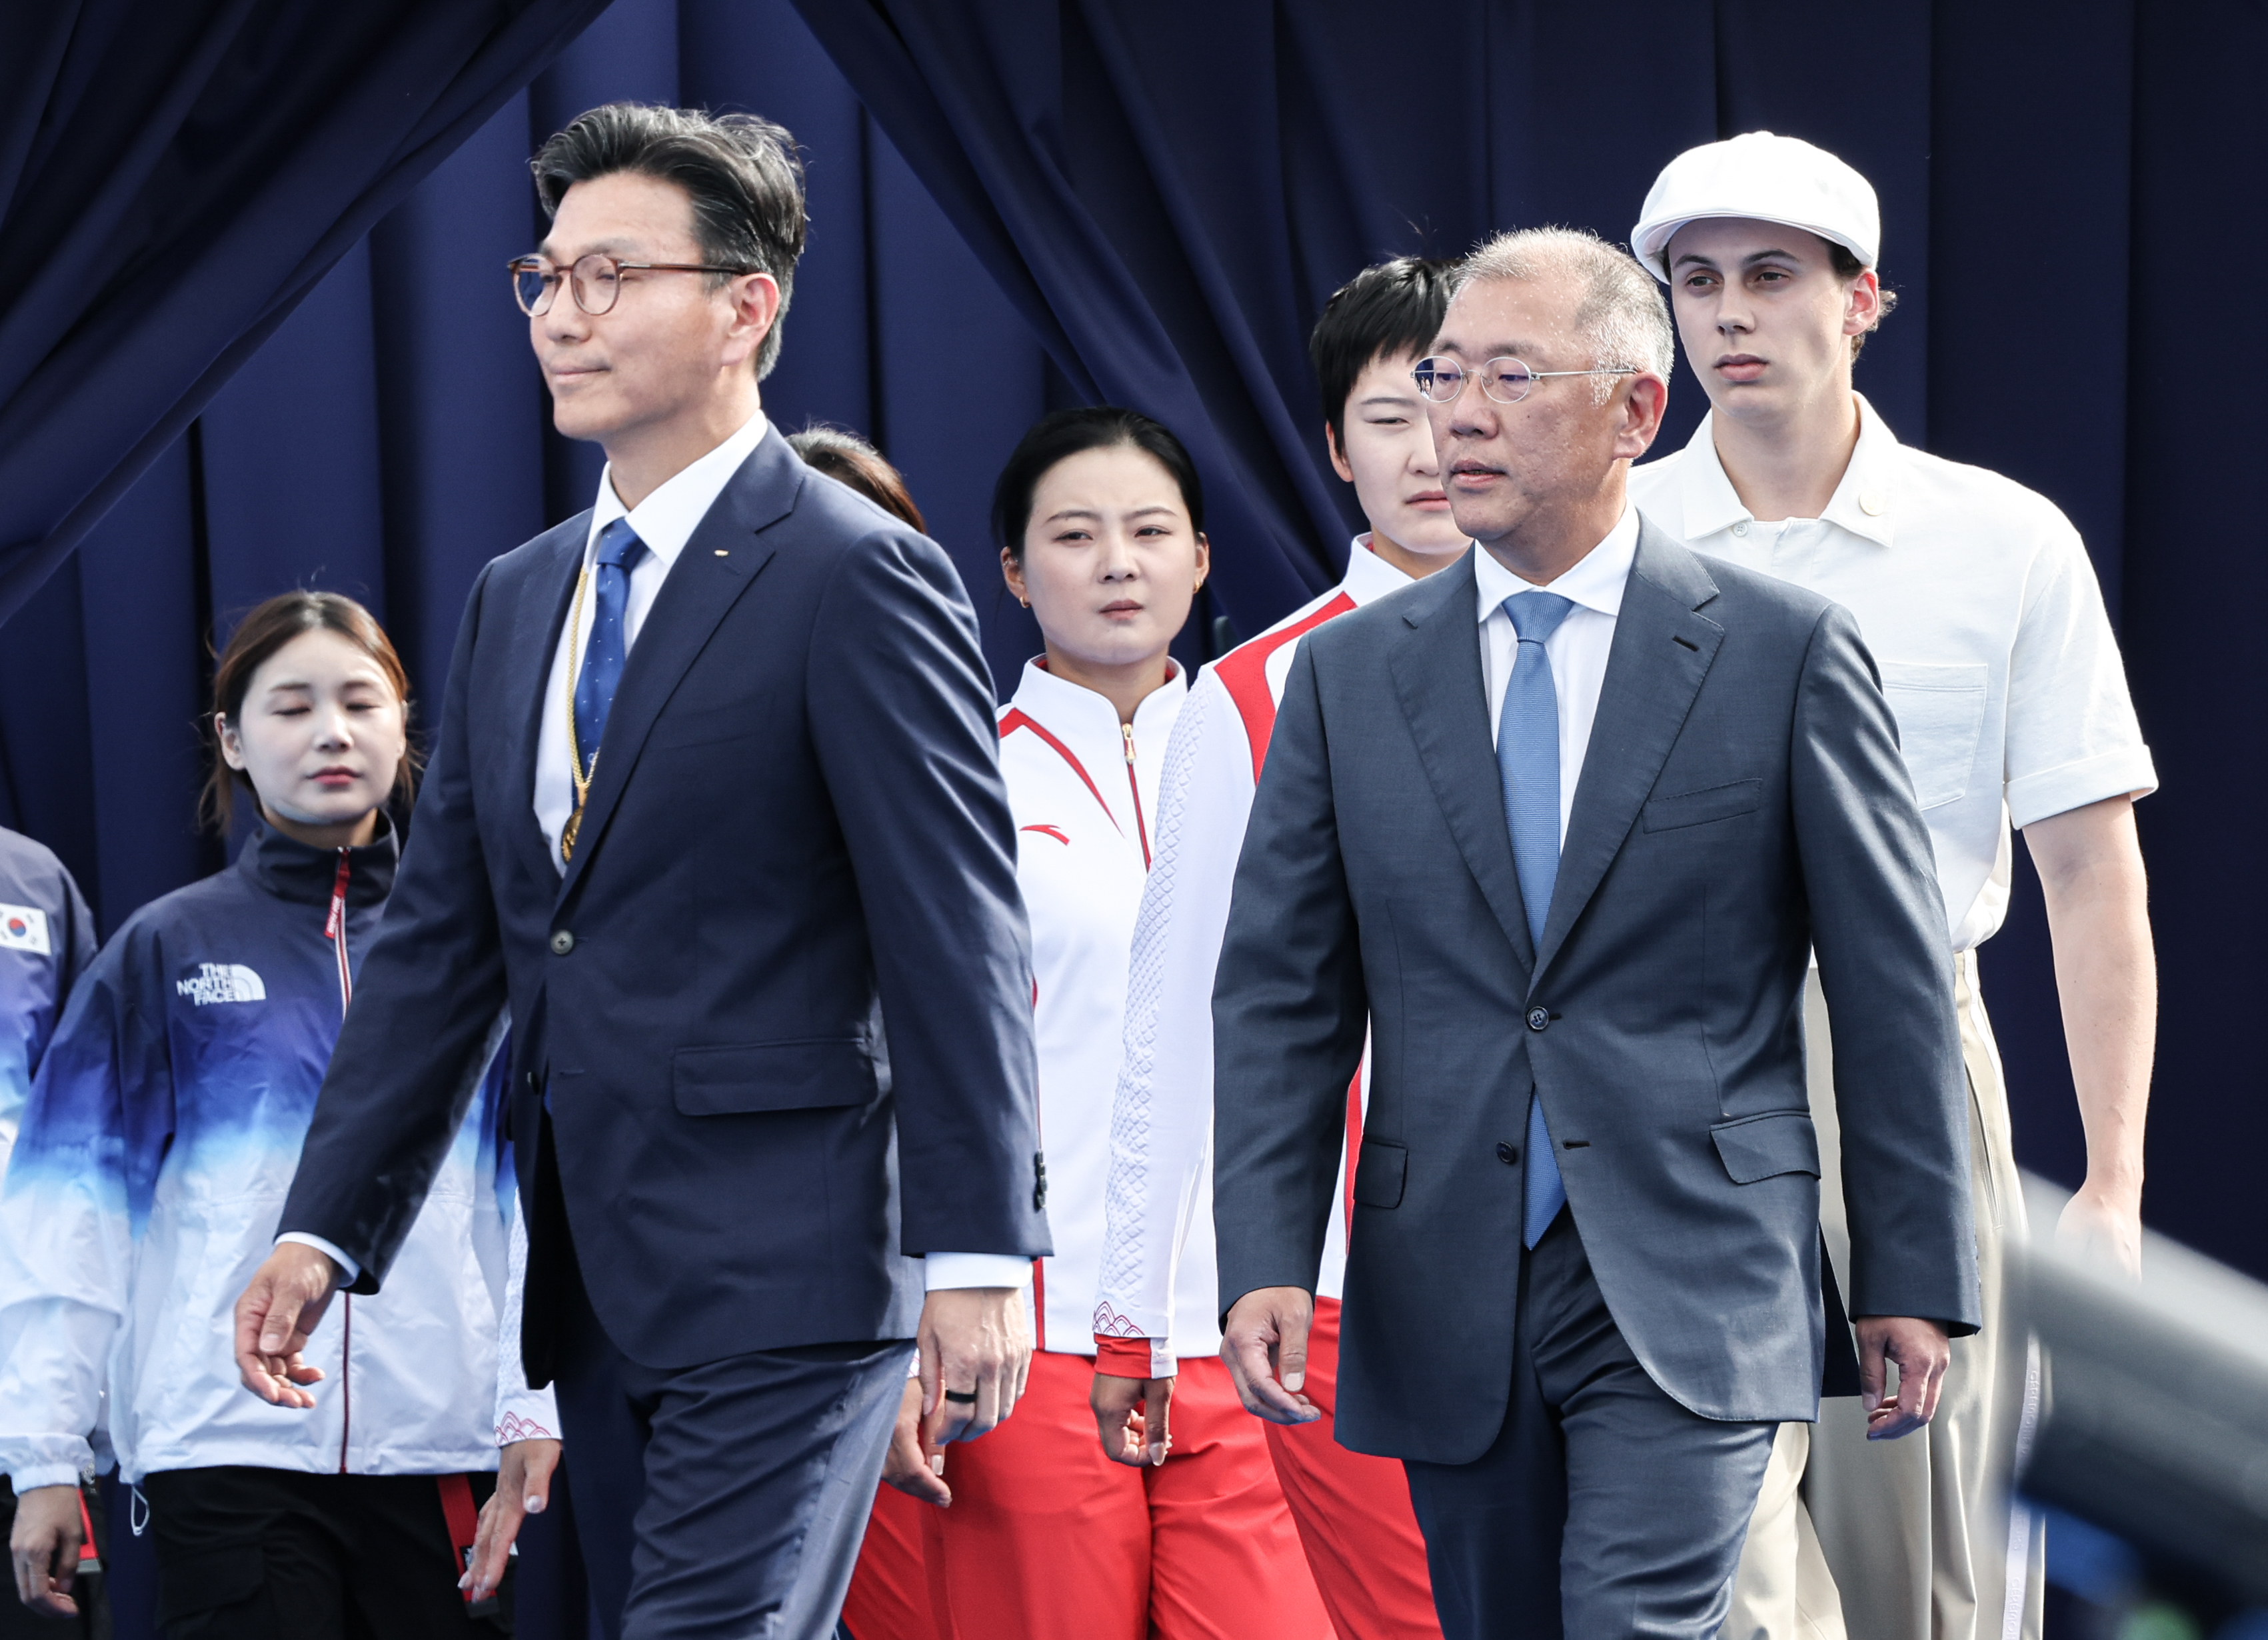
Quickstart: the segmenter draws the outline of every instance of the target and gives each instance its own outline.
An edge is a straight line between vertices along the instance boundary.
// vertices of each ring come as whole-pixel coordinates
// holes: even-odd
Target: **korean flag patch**
[[[41,909],[0,903],[0,949],[13,949],[45,956],[52,954],[47,916]]]

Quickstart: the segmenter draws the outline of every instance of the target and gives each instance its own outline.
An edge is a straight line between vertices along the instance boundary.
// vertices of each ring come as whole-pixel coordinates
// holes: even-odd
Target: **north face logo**
[[[256,971],[240,964],[199,964],[199,972],[177,981],[178,993],[199,1007],[215,1003],[265,1001],[265,985]]]

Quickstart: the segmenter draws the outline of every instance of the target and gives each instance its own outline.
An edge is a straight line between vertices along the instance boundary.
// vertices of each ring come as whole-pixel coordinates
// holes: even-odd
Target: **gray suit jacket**
[[[1800,1010],[1808,950],[1815,949],[1837,1024],[1837,1091],[1852,1242],[1852,1313],[1929,1317],[1972,1333],[1980,1320],[1969,1182],[1967,1098],[1933,856],[1872,661],[1847,611],[1801,589],[1701,557],[1646,524],[1626,589],[1540,949],[1530,942],[1511,850],[1484,693],[1472,559],[1311,632],[1292,664],[1241,857],[1216,987],[1216,1210],[1223,1306],[1258,1287],[1314,1285],[1343,1139],[1344,1090],[1371,1029],[1373,1086],[1356,1178],[1336,1417],[1338,1438],[1356,1450],[1451,1464],[1477,1458],[1500,1429],[1512,1370],[1523,1176],[1498,1150],[1521,1145],[1530,1087],[1539,1091],[1575,1222],[1614,1319],[1654,1382],[1693,1412],[1723,1421],[1815,1418],[1823,1358],[1817,1141],[1807,1104]]]

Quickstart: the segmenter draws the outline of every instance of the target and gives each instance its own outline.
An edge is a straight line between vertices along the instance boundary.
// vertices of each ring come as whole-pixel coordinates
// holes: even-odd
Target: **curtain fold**
[[[0,620],[14,611],[349,249],[603,8],[606,0],[402,0],[357,7],[312,7],[285,0],[83,0],[74,5],[14,8],[0,65],[0,97],[13,112],[0,138],[0,261],[16,277],[0,294]]]
[[[1103,3],[1059,6],[1051,0],[962,0],[885,9],[859,0],[797,0],[805,19],[1081,398],[1125,403],[1166,421],[1189,443],[1205,480],[1216,593],[1238,632],[1254,632],[1332,580],[1353,523],[1339,485],[1314,454],[1321,421],[1302,354],[1306,330],[1327,292],[1368,258],[1353,247],[1306,282],[1295,277],[1282,159],[1273,137],[1274,72],[1255,72],[1245,92],[1252,107],[1223,107],[1201,142],[1174,92],[1202,70],[1264,70],[1273,58],[1274,11],[1263,0],[1144,8],[1138,15]],[[1220,30],[1220,48],[1160,65],[1148,48],[1160,37],[1186,48],[1192,24]]]

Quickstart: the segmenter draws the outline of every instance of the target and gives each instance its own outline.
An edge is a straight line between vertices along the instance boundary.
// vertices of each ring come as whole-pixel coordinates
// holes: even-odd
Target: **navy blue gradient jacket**
[[[232,1303],[269,1249],[355,971],[375,935],[396,868],[394,838],[353,850],[315,849],[259,826],[231,867],[144,906],[106,945],[77,984],[37,1075],[0,1197],[0,1461],[18,1488],[68,1482],[97,1458],[103,1419],[126,1480],[162,1470],[234,1464],[317,1473],[439,1474],[493,1467],[497,1308],[504,1289],[509,1188],[498,1194],[501,1074],[483,1076],[446,1141],[431,1195],[410,1229],[394,1281],[382,1298],[355,1298],[317,1334],[306,1354],[326,1373],[313,1412],[272,1407],[243,1391],[232,1357]],[[343,927],[333,937],[333,900],[343,892]]]

